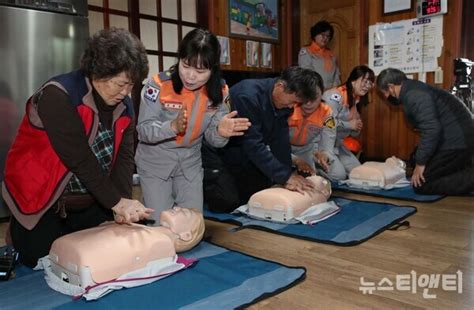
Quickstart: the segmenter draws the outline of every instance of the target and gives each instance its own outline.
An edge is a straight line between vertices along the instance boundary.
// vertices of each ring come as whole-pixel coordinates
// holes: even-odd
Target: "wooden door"
[[[326,20],[332,24],[334,28],[334,36],[332,41],[329,46],[336,55],[341,72],[341,80],[345,81],[353,67],[359,64],[360,54],[360,38],[361,34],[360,19],[361,14],[360,1],[354,0],[329,0],[325,1],[301,0],[300,7],[301,24],[300,25],[300,41],[303,45],[307,45],[311,43],[310,32],[311,27],[317,22],[321,20]]]

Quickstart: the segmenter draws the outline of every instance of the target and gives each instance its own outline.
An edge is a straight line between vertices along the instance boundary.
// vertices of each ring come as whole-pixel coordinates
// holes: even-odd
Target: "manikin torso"
[[[249,214],[268,219],[283,222],[285,222],[293,218],[297,217],[303,212],[312,206],[321,203],[326,202],[331,194],[331,186],[329,181],[319,176],[312,176],[307,178],[315,184],[315,191],[311,195],[308,193],[303,194],[280,187],[269,188],[258,192],[251,196],[248,204],[249,210]]]
[[[56,240],[52,245],[49,256],[52,262],[71,272],[71,274],[78,274],[82,267],[88,268],[93,282],[100,283],[114,279],[132,270],[143,268],[150,262],[159,260],[170,261],[176,256],[175,245],[164,227],[149,227],[135,224],[127,225],[122,225],[111,222],[93,228],[66,235]],[[90,282],[81,279],[80,283],[84,282]],[[68,276],[66,272],[62,277]]]
[[[382,162],[374,162],[370,161],[352,169],[349,175],[349,183],[353,185],[372,187],[379,187],[383,188],[392,185],[405,178],[406,173],[405,168],[405,163],[401,160],[393,156]]]

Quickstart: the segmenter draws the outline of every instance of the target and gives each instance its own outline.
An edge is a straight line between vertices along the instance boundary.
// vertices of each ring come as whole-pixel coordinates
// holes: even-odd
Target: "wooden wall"
[[[385,23],[408,19],[416,18],[415,8],[410,12],[386,15],[382,14],[383,0],[327,0],[323,2],[310,0],[301,0],[300,6],[301,22],[301,42],[306,44],[310,42],[309,29],[317,21],[325,19],[332,23],[335,29],[335,34],[331,48],[337,56],[342,75],[342,81],[346,79],[353,67],[359,64],[366,64],[368,60],[368,26],[378,23]],[[402,109],[390,107],[379,95],[375,89],[370,92],[370,104],[362,113],[364,127],[361,138],[363,145],[363,151],[366,158],[382,159],[394,155],[398,156],[403,159],[408,159],[418,140],[418,135],[406,121]],[[453,80],[453,69],[452,60],[457,57],[460,49],[460,42],[463,0],[458,0],[448,1],[448,13],[444,15],[443,30],[444,42],[443,51],[438,60],[440,65],[443,69],[443,84],[436,85],[443,88],[449,89]],[[426,81],[434,85],[434,73],[428,73]],[[413,76],[417,79],[417,73]]]
[[[273,72],[278,72],[289,65],[296,64],[298,50],[301,46],[310,43],[309,31],[312,25],[319,20],[326,19],[334,25],[335,34],[331,47],[337,56],[342,75],[342,81],[346,79],[353,67],[359,64],[366,64],[368,60],[368,26],[378,23],[392,22],[416,17],[415,7],[412,12],[386,15],[382,14],[383,0],[327,0],[323,1],[305,0],[280,0],[280,11],[281,15],[280,24],[281,36],[279,44],[273,44],[273,59],[274,65],[272,69],[247,67],[245,63],[245,39],[230,37],[231,65],[221,66],[225,70]],[[418,135],[406,121],[401,108],[390,107],[379,95],[375,89],[370,92],[370,103],[362,114],[364,125],[362,135],[363,151],[366,158],[382,159],[394,155],[398,156],[403,159],[408,159],[418,140]],[[449,0],[448,5],[448,13],[444,15],[443,28],[444,46],[438,61],[443,70],[443,83],[436,86],[449,89],[453,81],[453,59],[461,56],[461,34],[463,15],[463,5],[467,7],[465,0]],[[218,35],[229,36],[228,5],[228,0],[199,0],[207,10],[209,25],[209,29]],[[428,73],[426,80],[429,84],[434,84],[434,73]],[[472,43],[464,43],[463,52],[471,51]],[[464,30],[468,22],[464,21]],[[469,15],[464,11],[464,16]],[[472,32],[468,35],[472,37]]]
[[[363,136],[364,146],[364,151],[367,157],[384,158],[392,155],[396,155],[403,159],[407,159],[417,143],[419,138],[418,133],[408,123],[405,119],[402,109],[389,106],[374,89],[371,95],[371,100],[370,104],[363,114],[364,126]],[[438,62],[443,70],[443,84],[435,85],[445,89],[450,89],[453,80],[453,59],[456,58],[459,52],[460,44],[462,5],[462,0],[456,0],[452,1],[448,1],[448,13],[444,15],[443,24],[443,32],[444,44],[441,56],[438,58]],[[383,1],[375,0],[367,0],[369,4],[368,7],[367,19],[369,26],[381,22],[385,23],[407,19],[416,18],[416,11],[383,16],[382,13],[382,5]],[[427,83],[434,85],[434,73],[428,73],[426,79]],[[367,45],[365,45],[364,59],[367,60]],[[414,78],[419,77],[415,73]]]

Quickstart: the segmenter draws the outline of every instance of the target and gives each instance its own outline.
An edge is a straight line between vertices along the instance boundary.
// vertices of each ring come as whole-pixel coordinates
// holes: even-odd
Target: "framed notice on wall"
[[[443,45],[443,16],[435,16],[428,18],[402,20],[391,23],[378,24],[369,26],[369,65],[374,71],[376,75],[382,70],[389,67],[400,69],[406,73],[429,72],[435,71],[438,67],[438,58],[441,54]]]
[[[268,43],[261,43],[261,57],[260,66],[264,68],[271,68],[273,67],[272,58],[272,44]]]
[[[259,47],[260,43],[255,41],[246,41],[246,63],[248,67],[258,67],[259,63]]]
[[[384,0],[383,3],[383,15],[385,15],[395,13],[399,13],[404,12],[411,11],[414,9],[413,4],[413,0]]]

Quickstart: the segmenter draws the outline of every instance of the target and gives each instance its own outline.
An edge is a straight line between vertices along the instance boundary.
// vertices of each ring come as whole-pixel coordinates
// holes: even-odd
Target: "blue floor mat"
[[[16,278],[5,282],[0,282],[0,309],[153,309],[233,309],[247,306],[260,300],[276,294],[298,283],[305,278],[306,270],[302,267],[289,267],[273,262],[254,257],[205,242],[201,242],[198,246],[181,255],[188,258],[196,258],[200,261],[193,266],[168,277],[146,285],[115,291],[95,301],[88,302],[83,299],[76,301],[72,301],[71,297],[57,292],[49,288],[44,279],[44,273],[40,271],[34,271],[22,265],[16,267]]]
[[[394,188],[389,190],[377,189],[362,189],[350,187],[344,184],[339,184],[336,182],[332,182],[332,189],[347,192],[367,195],[381,197],[422,202],[434,202],[440,200],[446,196],[440,195],[422,195],[415,193],[412,186],[403,187],[399,188]],[[333,193],[333,195],[337,195],[337,193]]]
[[[332,198],[341,208],[340,212],[333,216],[325,220],[314,225],[294,224],[284,224],[254,219],[248,217],[244,215],[240,215],[224,213],[215,213],[205,209],[204,214],[205,219],[236,224],[240,226],[238,229],[247,228],[251,228],[263,230],[283,235],[307,240],[344,246],[356,245],[364,241],[401,222],[412,214],[416,213],[417,209],[411,206],[398,206],[391,204],[361,201],[339,198]]]

